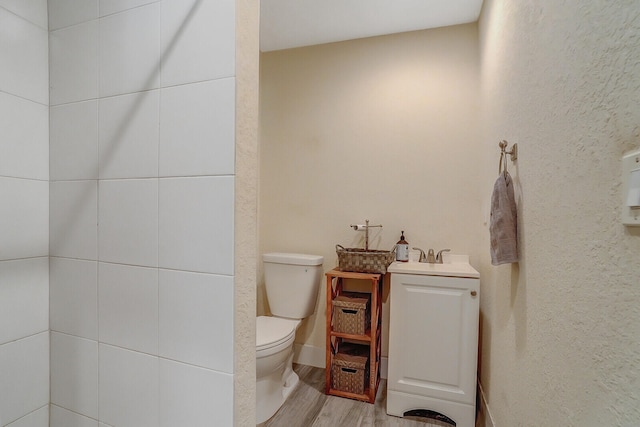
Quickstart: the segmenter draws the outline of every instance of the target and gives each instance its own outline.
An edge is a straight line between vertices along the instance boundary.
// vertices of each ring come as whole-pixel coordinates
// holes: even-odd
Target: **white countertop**
[[[479,278],[479,272],[474,269],[469,263],[469,257],[465,255],[451,255],[445,254],[444,263],[440,264],[422,263],[414,261],[404,262],[394,262],[386,269],[390,273],[415,274],[423,275],[442,276],[469,278]]]

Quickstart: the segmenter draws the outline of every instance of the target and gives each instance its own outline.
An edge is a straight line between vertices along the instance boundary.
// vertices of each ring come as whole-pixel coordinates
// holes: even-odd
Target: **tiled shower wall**
[[[46,427],[48,423],[49,381],[49,323],[48,242],[49,238],[48,211],[49,207],[48,120],[48,42],[46,1],[1,0],[0,5],[0,426],[23,427]]]
[[[50,60],[50,230],[51,427],[88,426],[166,426],[233,425],[233,260],[235,73],[235,6],[232,0],[99,0],[87,1],[49,0]]]

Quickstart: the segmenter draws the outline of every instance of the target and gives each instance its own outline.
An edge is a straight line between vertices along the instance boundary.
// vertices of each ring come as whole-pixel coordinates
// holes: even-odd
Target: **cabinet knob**
[[[472,294],[470,295],[475,297],[477,295],[477,291],[473,290],[470,292]]]

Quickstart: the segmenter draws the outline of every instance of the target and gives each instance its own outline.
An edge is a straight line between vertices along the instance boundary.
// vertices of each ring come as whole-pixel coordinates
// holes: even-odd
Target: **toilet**
[[[272,316],[258,316],[256,323],[256,417],[257,425],[265,422],[274,415],[298,383],[298,375],[292,370],[293,354],[293,344],[296,331],[302,320],[313,314],[322,276],[323,256],[289,253],[265,253],[263,258],[265,285],[267,297]]]

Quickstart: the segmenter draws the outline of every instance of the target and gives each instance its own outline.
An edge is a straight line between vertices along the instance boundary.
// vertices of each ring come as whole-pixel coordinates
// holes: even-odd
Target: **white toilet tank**
[[[320,285],[323,271],[322,267],[323,256],[303,254],[285,253],[267,253],[263,255],[265,286],[272,315],[294,319],[303,319],[313,314]]]

